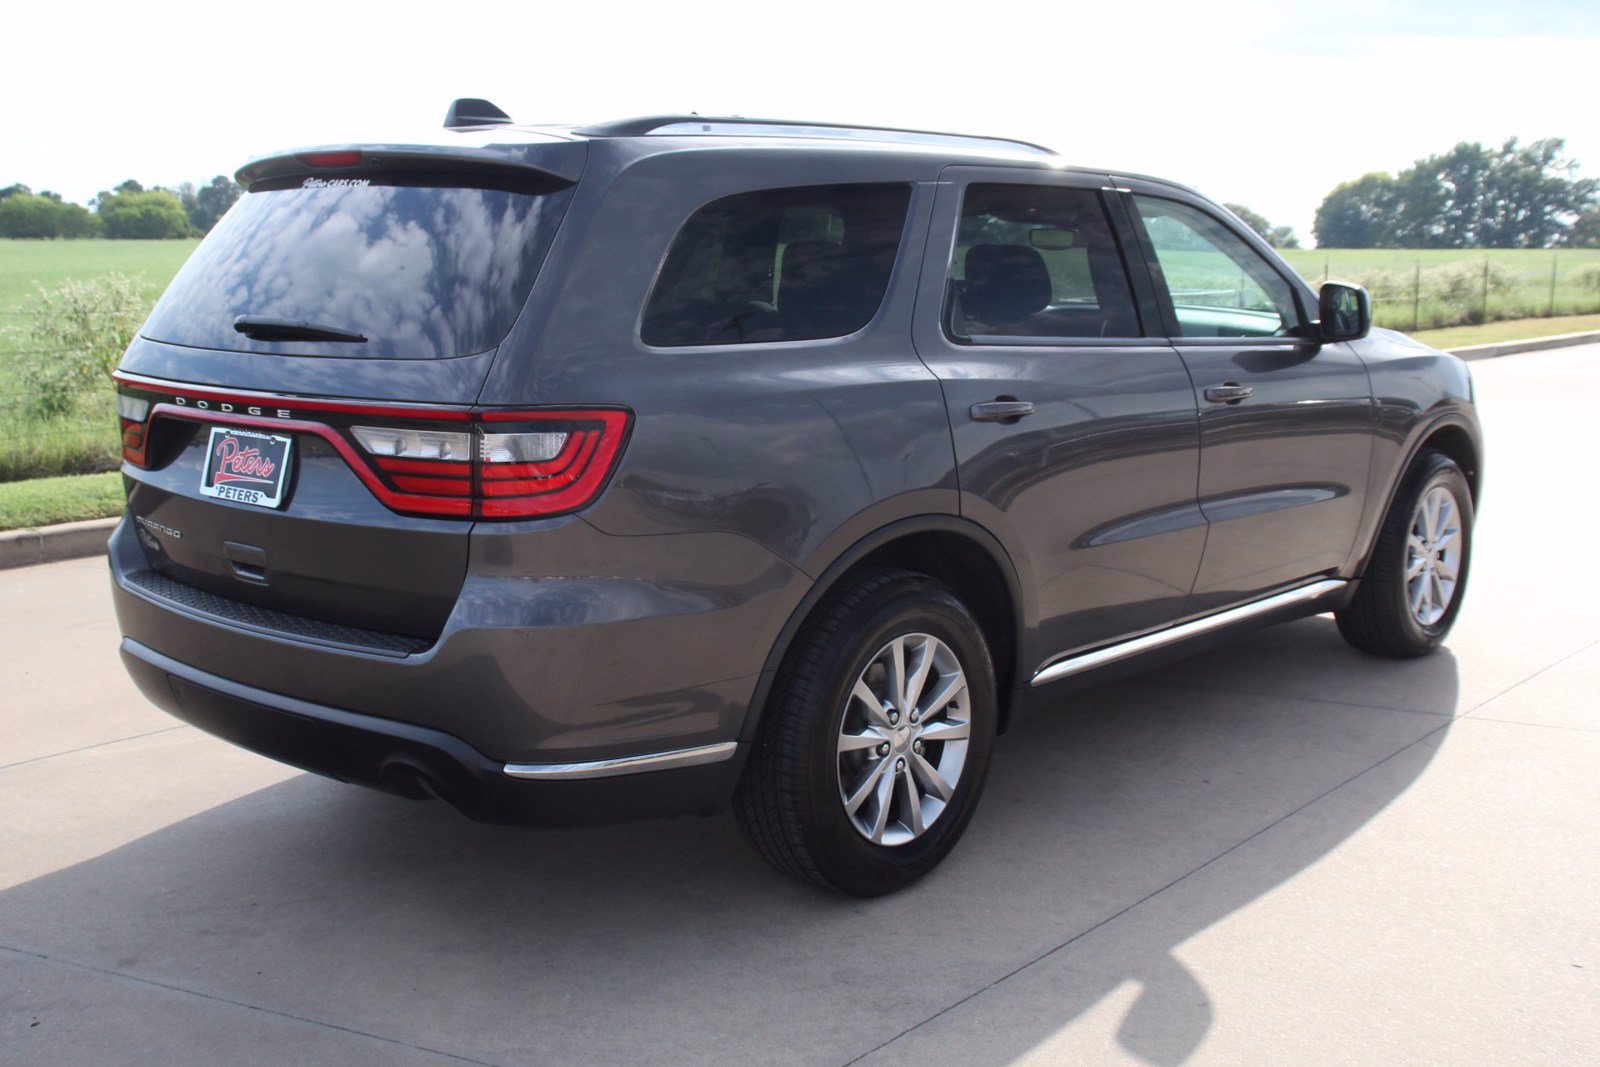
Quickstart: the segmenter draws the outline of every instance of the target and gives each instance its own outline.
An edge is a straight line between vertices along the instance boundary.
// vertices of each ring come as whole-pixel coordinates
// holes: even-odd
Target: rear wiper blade
[[[282,319],[240,314],[234,319],[233,326],[235,330],[255,340],[270,341],[292,341],[296,340],[365,343],[368,339],[365,335],[333,326],[302,320]]]

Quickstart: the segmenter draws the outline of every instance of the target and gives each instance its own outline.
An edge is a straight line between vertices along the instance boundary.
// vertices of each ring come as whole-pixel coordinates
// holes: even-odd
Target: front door
[[[1364,506],[1375,414],[1367,372],[1359,357],[1345,344],[1316,344],[1296,284],[1214,213],[1152,184],[1118,181],[1131,188],[1130,211],[1143,237],[1164,319],[1192,379],[1200,410],[1201,448],[1199,503],[1211,526],[1189,613],[1205,613],[1341,567],[1350,557]]]
[[[943,173],[919,294],[914,336],[918,353],[942,382],[956,451],[962,513],[997,535],[1011,553],[1028,600],[1024,654],[1032,670],[1065,653],[1168,625],[1182,615],[1201,559],[1206,524],[1196,502],[1199,444],[1194,394],[1182,360],[1150,320],[1155,305],[1147,279],[1131,272],[1110,213],[1122,209],[1104,176],[1034,172],[1010,168],[951,167]]]

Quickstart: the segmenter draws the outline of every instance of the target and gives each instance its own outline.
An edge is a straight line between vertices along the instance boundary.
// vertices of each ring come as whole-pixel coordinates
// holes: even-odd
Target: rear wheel
[[[983,784],[996,720],[995,676],[983,634],[970,612],[946,586],[926,576],[900,570],[869,573],[826,601],[799,634],[777,678],[734,806],[740,826],[757,850],[781,872],[821,886],[861,896],[877,896],[906,886],[936,866],[957,842],[973,812]]]
[[[1467,578],[1472,541],[1473,509],[1469,486],[1457,463],[1439,452],[1424,452],[1413,465],[1383,524],[1355,598],[1335,615],[1342,635],[1353,647],[1375,654],[1401,658],[1422,656],[1440,645],[1459,612]]]

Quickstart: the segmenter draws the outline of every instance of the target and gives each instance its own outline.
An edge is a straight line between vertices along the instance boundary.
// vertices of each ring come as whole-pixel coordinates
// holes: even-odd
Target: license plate
[[[203,495],[268,508],[281,507],[292,450],[292,438],[233,427],[217,426],[210,429],[205,466],[199,489]]]

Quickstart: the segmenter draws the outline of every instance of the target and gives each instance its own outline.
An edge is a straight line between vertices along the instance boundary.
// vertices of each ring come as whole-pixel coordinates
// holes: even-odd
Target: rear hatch
[[[515,152],[400,146],[318,150],[259,161],[239,172],[248,191],[198,248],[155,308],[117,373],[130,508],[158,592],[241,622],[313,634],[320,623],[432,640],[439,635],[464,579],[472,520],[494,516],[478,460],[493,439],[512,474],[544,480],[561,459],[570,481],[605,457],[596,449],[607,413],[496,413],[494,422],[473,406],[499,346],[526,302],[582,168],[582,143],[520,145]],[[571,451],[591,429],[594,441],[580,466]],[[546,502],[568,498],[539,481]],[[515,497],[522,480],[496,482]]]

